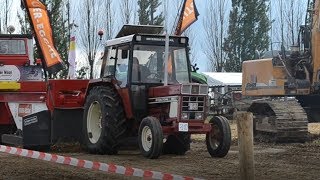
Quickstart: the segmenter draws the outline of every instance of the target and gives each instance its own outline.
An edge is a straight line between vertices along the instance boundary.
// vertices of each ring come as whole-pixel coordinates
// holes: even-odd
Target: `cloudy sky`
[[[204,18],[208,18],[205,11],[206,6],[206,2],[211,0],[195,0],[195,4],[197,5],[198,10],[200,14],[197,21],[189,27],[192,29],[192,30],[196,35],[194,46],[192,48],[196,50],[197,52],[196,57],[197,63],[200,69],[200,71],[207,71],[206,66],[207,68],[207,58],[202,50],[204,39],[205,39],[203,31],[204,31],[203,24]],[[10,14],[10,24],[12,24],[18,26],[18,20],[16,16],[17,12],[17,10],[20,6],[20,0],[12,0],[12,8]],[[279,6],[276,4],[281,1],[288,2],[292,0],[271,0],[272,4],[271,10],[272,12],[271,16],[272,19],[276,19],[279,15]],[[176,6],[178,0],[167,0],[168,4],[169,4],[169,8],[171,8],[169,16],[170,16],[171,22],[177,14],[176,10],[172,10],[173,6]],[[303,1],[299,1],[301,2],[302,11],[305,12],[307,2]],[[279,23],[275,22],[274,23],[274,31],[278,31],[279,29]],[[230,0],[229,4],[229,8],[231,8],[231,0]],[[119,2],[117,0],[113,0],[114,4],[115,3]],[[114,9],[116,9],[120,7],[115,5]],[[79,0],[75,0],[73,1],[79,2]],[[295,0],[298,1],[300,0]],[[120,12],[119,10],[118,13]]]

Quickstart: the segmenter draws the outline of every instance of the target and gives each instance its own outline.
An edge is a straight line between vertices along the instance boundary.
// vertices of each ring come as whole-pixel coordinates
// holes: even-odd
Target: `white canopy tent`
[[[219,72],[203,72],[204,76],[205,74],[207,78],[207,82],[209,86],[241,86],[242,82],[242,73],[237,73]]]

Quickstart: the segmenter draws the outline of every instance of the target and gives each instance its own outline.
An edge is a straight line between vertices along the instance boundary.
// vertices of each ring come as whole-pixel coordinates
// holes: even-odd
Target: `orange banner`
[[[185,0],[180,16],[177,27],[176,28],[175,35],[181,35],[192,23],[196,21],[199,14],[195,5],[194,0]]]
[[[47,70],[52,73],[56,72],[62,69],[63,69],[63,63],[61,59],[59,54],[56,49],[53,42],[52,31],[50,22],[47,10],[45,5],[43,4],[38,0],[24,0],[24,4],[28,12],[29,16],[31,20],[31,25],[36,35],[37,41],[38,44],[41,49],[42,54],[45,61],[45,65],[48,69]]]

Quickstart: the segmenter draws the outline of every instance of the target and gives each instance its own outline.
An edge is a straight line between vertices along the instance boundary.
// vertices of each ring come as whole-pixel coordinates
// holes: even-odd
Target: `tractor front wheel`
[[[222,157],[226,156],[230,148],[231,144],[231,133],[230,126],[228,121],[229,120],[222,116],[214,116],[210,121],[212,128],[210,132],[206,134],[206,141],[207,149],[209,153],[212,157]]]
[[[139,128],[139,132],[138,136],[139,146],[141,152],[143,156],[148,158],[151,159],[157,159],[160,155],[162,153],[163,143],[163,134],[161,125],[158,119],[157,119],[153,117],[147,117],[142,120],[142,121]]]

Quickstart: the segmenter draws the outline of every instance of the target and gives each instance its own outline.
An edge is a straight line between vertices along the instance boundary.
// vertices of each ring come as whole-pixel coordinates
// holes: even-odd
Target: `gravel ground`
[[[228,155],[222,159],[211,158],[206,149],[203,136],[198,135],[193,137],[193,142],[191,145],[191,150],[184,156],[163,155],[159,159],[151,160],[143,158],[138,151],[120,151],[118,155],[113,156],[101,155],[90,155],[80,151],[77,145],[59,147],[55,147],[55,153],[78,158],[109,163],[114,163],[118,165],[129,166],[150,170],[165,172],[208,179],[239,179],[239,168],[236,125],[231,123],[233,143]],[[320,123],[309,123],[310,141],[303,144],[277,144],[255,143],[254,149],[255,151],[255,173],[256,179],[318,179],[320,176]],[[0,179],[91,179],[132,179],[134,178],[112,174],[66,166],[30,159],[0,153]]]

